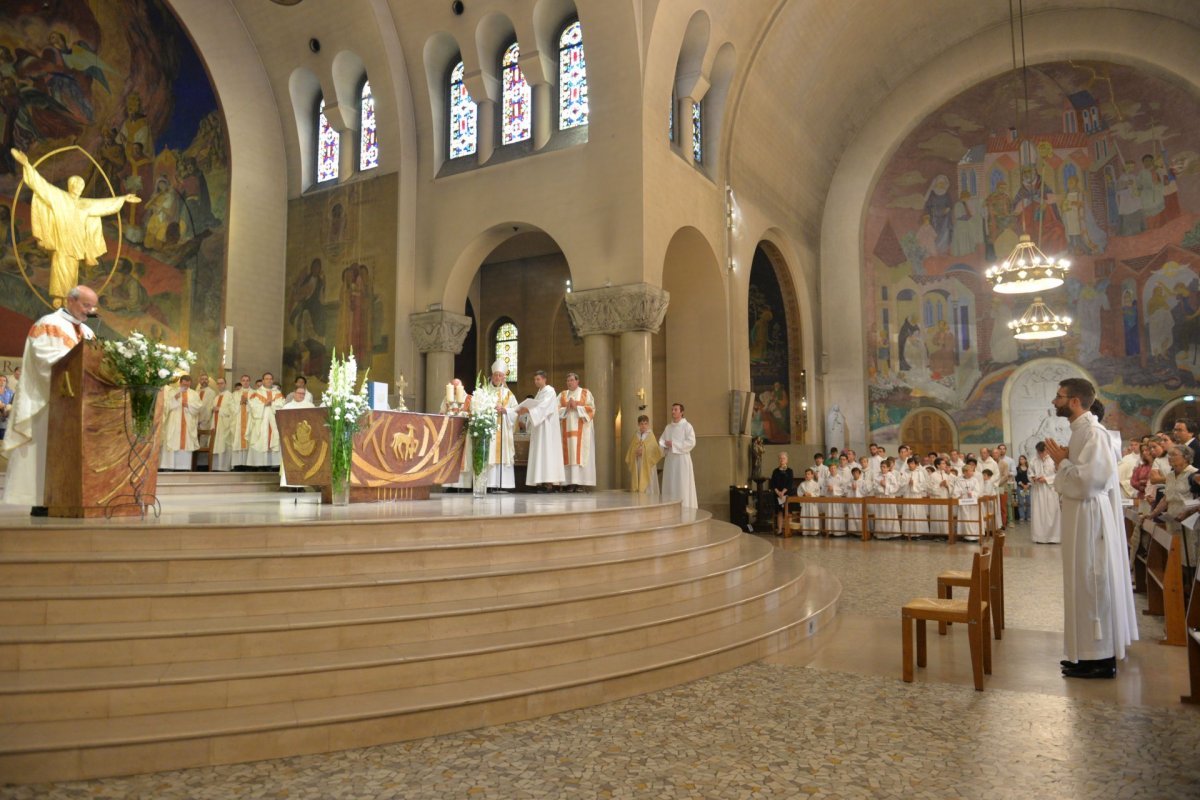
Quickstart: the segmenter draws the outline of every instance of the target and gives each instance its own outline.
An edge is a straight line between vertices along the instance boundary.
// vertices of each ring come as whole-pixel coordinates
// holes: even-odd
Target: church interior
[[[1200,788],[1200,715],[1188,702],[1189,646],[1158,646],[1166,623],[1138,596],[1141,635],[1112,682],[1060,678],[1063,608],[1060,548],[1031,541],[1028,520],[1010,520],[1005,559],[1007,621],[982,693],[976,692],[965,624],[929,638],[928,664],[902,683],[900,606],[932,591],[939,570],[970,568],[973,543],[773,536],[752,490],[785,451],[801,472],[818,450],[972,452],[1006,442],[1013,458],[1068,430],[1051,405],[1060,380],[1085,377],[1097,388],[1107,427],[1128,443],[1200,413],[1200,3],[1178,0],[450,0],[7,0],[0,16],[0,375],[19,367],[30,326],[47,312],[58,268],[32,228],[29,188],[12,150],[26,152],[52,184],[82,176],[85,197],[139,196],[102,222],[108,253],[77,272],[99,295],[95,333],[111,340],[138,331],[197,354],[191,372],[234,380],[271,373],[286,392],[300,375],[319,398],[335,357],[352,352],[397,409],[437,414],[452,379],[471,389],[501,360],[514,397],[533,397],[537,369],[559,390],[573,372],[594,398],[595,490],[579,495],[458,496],[330,509],[257,473],[163,473],[153,522],[28,519],[26,507],[0,510],[0,797],[781,797],[1195,797]],[[624,453],[641,414],[660,432],[679,402],[693,428],[696,510],[634,500]],[[1070,268],[1038,297],[1005,293],[988,275],[1025,237]],[[1066,335],[1014,337],[1035,313]]]

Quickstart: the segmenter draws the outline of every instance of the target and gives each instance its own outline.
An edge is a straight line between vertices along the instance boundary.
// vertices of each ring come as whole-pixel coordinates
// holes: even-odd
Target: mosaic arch
[[[934,406],[951,416],[965,444],[1000,442],[1006,433],[1002,405],[1005,383],[1018,367],[1053,355],[1094,376],[1109,412],[1105,423],[1130,435],[1146,433],[1163,402],[1200,385],[1200,92],[1131,67],[1107,62],[1051,62],[1029,68],[1029,108],[1014,129],[1014,97],[1023,91],[1010,75],[999,76],[970,88],[923,118],[884,167],[868,201],[863,240],[870,424],[873,439],[895,443],[908,408]],[[1074,264],[1065,286],[1045,294],[1047,304],[1077,321],[1069,337],[1039,346],[1018,346],[1005,325],[1023,312],[1030,298],[994,296],[982,275],[989,265],[1005,257],[1025,232],[1049,255],[1069,257]]]
[[[226,275],[229,163],[226,125],[206,69],[180,23],[160,0],[96,0],[92,2],[46,3],[36,0],[8,0],[0,5],[0,235],[0,356],[19,356],[30,322],[48,311],[21,277],[17,253],[30,274],[32,284],[45,295],[50,273],[50,256],[32,237],[28,188],[23,190],[12,221],[10,207],[21,173],[9,152],[14,146],[36,159],[60,148],[77,145],[95,158],[96,166],[76,150],[47,160],[38,170],[59,187],[73,174],[85,178],[84,197],[108,197],[107,175],[117,193],[136,193],[143,202],[122,209],[120,237],[115,216],[103,218],[103,233],[109,252],[94,266],[81,264],[79,281],[101,290],[98,334],[107,337],[123,336],[135,329],[198,352],[200,370],[215,372],[220,366]],[[120,262],[113,264],[118,238],[122,238]]]

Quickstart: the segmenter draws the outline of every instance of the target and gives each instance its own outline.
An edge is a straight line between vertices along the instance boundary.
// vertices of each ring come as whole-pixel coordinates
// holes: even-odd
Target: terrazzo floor
[[[981,694],[972,689],[964,635],[930,636],[930,663],[913,685],[900,682],[898,608],[910,596],[930,593],[937,570],[960,567],[972,549],[966,544],[795,539],[773,541],[836,573],[846,587],[837,622],[830,631],[770,659],[685,685],[605,705],[486,729],[354,751],[106,780],[0,789],[2,798],[641,798],[817,797],[822,798],[1197,798],[1200,789],[1200,707],[1179,705],[1177,696],[1187,689],[1184,648],[1160,647],[1151,640],[1161,634],[1148,617],[1117,681],[1066,681],[1056,674],[1061,621],[1061,570],[1057,547],[1031,545],[1023,525],[1011,526],[1006,566],[1008,626],[1002,641],[994,643],[994,673]]]

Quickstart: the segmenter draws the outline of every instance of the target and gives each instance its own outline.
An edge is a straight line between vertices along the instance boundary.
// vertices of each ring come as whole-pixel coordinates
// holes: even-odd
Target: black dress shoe
[[[1082,665],[1071,668],[1065,668],[1062,672],[1063,677],[1070,678],[1095,679],[1112,679],[1116,677],[1116,667],[1104,664],[1095,664],[1091,665]]]
[[[35,506],[31,508],[30,516],[35,517],[48,517],[48,508],[44,506]]]
[[[1064,659],[1065,660],[1060,660],[1060,665],[1062,669],[1069,669],[1078,667],[1080,664],[1080,662],[1075,662]]]

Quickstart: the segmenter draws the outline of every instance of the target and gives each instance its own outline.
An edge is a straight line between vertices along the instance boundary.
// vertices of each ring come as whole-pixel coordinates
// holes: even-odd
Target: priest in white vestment
[[[684,417],[684,406],[678,402],[671,406],[672,422],[667,425],[659,439],[659,444],[665,455],[665,459],[662,480],[662,498],[666,501],[680,501],[683,508],[697,508],[698,504],[691,453],[695,446],[696,440],[694,429]]]
[[[594,435],[595,401],[589,390],[580,386],[578,375],[572,371],[566,375],[567,389],[558,395],[560,424],[563,444],[563,459],[566,485],[581,491],[583,486],[596,486]]]
[[[530,431],[530,446],[526,480],[526,486],[555,486],[563,484],[565,480],[561,432],[558,415],[558,398],[554,388],[550,386],[545,371],[539,370],[534,373],[534,383],[537,390],[535,397],[518,404],[516,411],[511,413],[514,420],[517,415],[528,415]]]
[[[284,405],[284,395],[274,383],[273,376],[270,372],[263,374],[261,387],[250,394],[248,406],[251,422],[247,463],[249,467],[270,470],[280,466],[280,454],[279,435],[275,418],[275,411]]]
[[[290,399],[283,402],[281,408],[285,410],[290,409],[315,408],[312,395],[307,392],[306,386],[297,385],[294,391],[289,395]],[[303,488],[304,484],[289,484],[286,475],[286,461],[281,459],[280,466],[280,487]]]
[[[198,428],[197,432],[199,447],[202,448],[206,447],[211,436],[212,430],[213,408],[217,393],[215,387],[210,383],[209,376],[202,373],[197,379],[195,390],[200,399],[201,405],[198,420]]]
[[[224,377],[218,377],[216,384],[216,388],[211,406],[211,413],[208,424],[212,432],[211,471],[229,471],[232,466],[233,430],[239,406],[233,398],[233,393],[229,391]]]
[[[243,469],[249,467],[249,457],[252,425],[253,421],[250,412],[251,398],[256,390],[252,378],[247,374],[241,376],[240,383],[232,392],[233,411],[234,413],[230,462],[232,469]]]
[[[1094,386],[1086,379],[1074,378],[1061,381],[1053,402],[1058,416],[1069,419],[1071,435],[1066,449],[1053,440],[1045,441],[1047,451],[1056,466],[1054,488],[1062,498],[1061,515],[1065,615],[1063,676],[1083,678],[1113,678],[1116,674],[1116,662],[1124,658],[1126,649],[1137,637],[1137,615],[1132,592],[1127,545],[1123,526],[1116,460],[1109,433],[1088,410],[1096,396]]]
[[[515,459],[515,448],[513,432],[517,414],[518,402],[506,383],[506,368],[504,362],[498,359],[491,366],[491,386],[497,397],[497,432],[493,435],[490,448],[486,478],[486,486],[491,489],[514,491],[516,487],[513,467]]]
[[[94,332],[84,323],[88,314],[94,311],[98,301],[96,293],[87,286],[77,286],[69,290],[63,307],[37,320],[28,332],[21,367],[21,380],[12,402],[7,433],[2,441],[8,458],[4,495],[4,503],[30,506],[34,515],[45,516],[45,474],[52,367],[83,339],[95,339]]]
[[[199,392],[191,388],[191,375],[184,375],[179,378],[178,388],[166,387],[163,392],[164,414],[160,470],[190,471],[192,466],[192,454],[198,447],[198,424],[202,408]]]
[[[1061,542],[1060,521],[1060,497],[1054,490],[1055,472],[1055,464],[1047,453],[1045,442],[1037,442],[1035,458],[1029,464],[1029,473],[1031,484],[1031,538],[1034,543],[1050,543],[1057,544]]]

